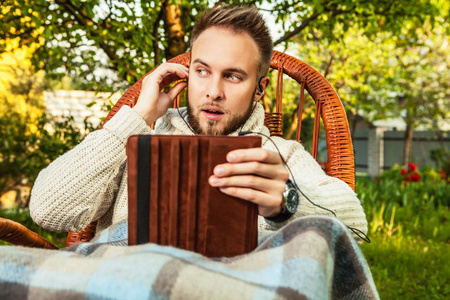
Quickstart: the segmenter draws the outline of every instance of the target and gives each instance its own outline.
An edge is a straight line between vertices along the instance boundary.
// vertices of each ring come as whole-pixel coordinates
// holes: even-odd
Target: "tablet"
[[[208,182],[215,166],[225,162],[227,153],[235,149],[261,147],[261,138],[257,136],[220,136],[152,135],[137,135],[129,137],[126,148],[128,175],[128,233],[129,245],[152,243],[194,251],[209,257],[228,257],[248,253],[257,247],[257,206],[251,202],[226,195],[217,188],[211,187]]]

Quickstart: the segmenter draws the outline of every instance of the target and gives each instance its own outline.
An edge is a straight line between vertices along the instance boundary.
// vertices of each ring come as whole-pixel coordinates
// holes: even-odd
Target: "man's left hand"
[[[265,217],[271,217],[276,215],[281,212],[281,205],[286,183],[289,178],[289,174],[285,166],[278,153],[260,148],[233,150],[226,155],[227,163],[217,165],[209,179],[210,186],[218,187],[223,193],[252,202],[258,205],[259,214]]]

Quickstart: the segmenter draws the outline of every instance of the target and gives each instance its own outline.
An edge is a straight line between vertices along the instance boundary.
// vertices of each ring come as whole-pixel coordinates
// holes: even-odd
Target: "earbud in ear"
[[[265,77],[261,77],[259,81],[258,85],[257,89],[258,88],[260,94],[264,94],[264,90],[261,85],[261,80]]]

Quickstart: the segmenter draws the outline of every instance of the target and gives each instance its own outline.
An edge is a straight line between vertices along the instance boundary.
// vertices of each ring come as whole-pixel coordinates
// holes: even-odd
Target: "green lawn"
[[[449,263],[450,259],[449,228],[448,219],[450,214],[448,208],[442,208],[434,212],[428,212],[423,214],[418,224],[414,219],[400,218],[394,221],[395,227],[401,227],[389,237],[386,232],[378,232],[370,235],[371,244],[364,243],[361,247],[372,272],[381,299],[450,299],[450,274]],[[430,223],[436,225],[435,229],[430,229]]]
[[[444,182],[429,178],[419,182],[405,184],[391,176],[387,176],[377,182],[366,178],[357,178],[357,186],[356,190],[365,210],[369,224],[369,236],[372,242],[370,244],[364,243],[361,247],[372,272],[381,299],[450,299],[450,270],[448,266],[450,259],[450,185]]]

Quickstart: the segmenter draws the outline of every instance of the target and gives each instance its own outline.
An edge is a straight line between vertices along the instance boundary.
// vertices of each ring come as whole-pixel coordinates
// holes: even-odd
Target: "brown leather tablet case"
[[[150,242],[162,245],[168,245],[197,252],[209,257],[233,256],[251,252],[257,245],[257,206],[253,203],[229,196],[210,186],[208,180],[215,166],[226,161],[226,155],[230,150],[257,147],[261,147],[261,138],[254,136],[237,137],[223,136],[185,136],[163,135],[138,135],[129,137],[126,150],[128,158],[128,192],[129,198],[128,211],[129,222],[128,229],[130,246]]]

